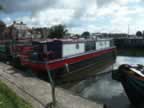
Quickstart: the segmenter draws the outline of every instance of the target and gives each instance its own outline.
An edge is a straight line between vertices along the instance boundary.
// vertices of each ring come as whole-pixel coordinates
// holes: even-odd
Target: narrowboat
[[[23,64],[25,65],[37,73],[42,74],[46,73],[49,70],[56,80],[58,78],[65,79],[64,76],[68,79],[75,80],[73,79],[77,78],[77,80],[90,77],[91,76],[96,75],[96,71],[94,72],[90,69],[95,69],[100,72],[100,69],[103,69],[111,65],[115,62],[116,56],[116,49],[114,45],[113,46],[113,41],[109,39],[101,39],[97,40],[93,39],[46,39],[48,40],[40,41],[41,40],[33,41],[32,44],[33,49],[31,52],[31,56],[27,59],[25,59]]]
[[[26,57],[28,57],[28,53],[31,49],[32,45],[32,36],[27,26],[21,22],[20,23],[14,22],[13,24],[8,27],[4,26],[6,24],[0,24],[0,36],[1,34],[0,41],[0,60],[6,61],[10,61],[11,63],[15,65],[19,65],[19,66],[21,65],[21,61],[20,61],[24,55]],[[21,56],[22,54],[23,56]]]
[[[144,108],[144,66],[141,65],[133,66],[126,64],[122,64],[124,65],[121,65],[117,71],[113,72],[113,79],[121,82],[129,99],[132,104],[137,108]]]

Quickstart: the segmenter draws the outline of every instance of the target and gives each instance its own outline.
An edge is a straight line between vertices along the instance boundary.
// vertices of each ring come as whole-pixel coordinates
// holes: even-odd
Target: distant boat
[[[112,73],[112,78],[116,80],[121,82],[129,99],[134,106],[136,106],[136,108],[144,108],[144,66],[140,65],[136,66],[129,66],[131,65],[123,64],[125,65],[121,65],[118,70]]]

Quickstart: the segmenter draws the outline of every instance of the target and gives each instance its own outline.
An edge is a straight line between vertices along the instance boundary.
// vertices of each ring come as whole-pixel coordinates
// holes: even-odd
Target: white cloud
[[[8,24],[6,25],[9,25],[13,22],[11,18],[10,17],[6,17],[2,20],[6,23]]]
[[[28,11],[33,12],[31,16],[29,15],[25,15],[23,12],[22,16],[17,16],[16,18],[11,17],[12,13],[4,18],[5,22],[10,23],[13,19],[22,20],[29,25],[34,26],[50,26],[56,24],[60,24],[60,23],[68,25],[71,31],[74,32],[78,32],[80,33],[87,30],[92,32],[93,31],[102,32],[100,31],[111,32],[127,32],[127,26],[129,25],[133,26],[130,28],[134,28],[138,27],[138,29],[143,29],[143,20],[144,16],[141,14],[144,13],[144,9],[141,5],[140,3],[143,3],[144,0],[72,0],[74,1],[66,0],[41,0],[36,2],[33,0],[26,0],[26,2],[23,2],[19,0],[13,0],[13,2],[8,0],[2,1],[4,0],[0,0],[1,3],[8,7],[6,10],[10,12],[19,12]]]
[[[33,16],[30,17],[28,16],[18,18],[17,20],[22,20],[26,23],[33,26],[37,26],[44,27],[44,26],[46,27],[57,24],[66,24],[72,20],[73,12],[74,14],[73,10],[57,9],[47,9],[38,13]]]
[[[38,1],[34,0],[23,0],[25,1],[21,0],[0,0],[0,4],[3,5],[3,6],[5,10],[5,12],[10,13],[21,12],[25,11],[26,13],[26,11],[37,12],[49,7],[53,6],[56,2],[58,0],[36,0]]]
[[[130,0],[117,0],[118,4],[123,5],[127,5],[128,4]]]

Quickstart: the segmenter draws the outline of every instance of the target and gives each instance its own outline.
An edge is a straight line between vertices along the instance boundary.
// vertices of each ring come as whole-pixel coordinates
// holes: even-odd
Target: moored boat
[[[115,62],[116,54],[116,50],[112,43],[112,40],[102,40],[86,39],[88,40],[82,39],[47,39],[49,40],[41,41],[34,41],[32,42],[33,50],[31,53],[31,55],[28,60],[27,58],[27,62],[25,65],[30,68],[35,72],[40,72],[38,73],[43,74],[47,72],[47,70],[50,70],[52,74],[54,74],[55,79],[60,78],[64,78],[64,76],[68,78],[66,79],[70,79],[74,80],[76,78],[80,78],[82,79],[83,77],[88,78],[89,76],[96,75],[96,71],[94,72],[91,71],[87,72],[86,73],[86,69],[89,69],[94,68],[98,71],[100,68],[103,69],[111,65]],[[67,77],[70,76],[69,78]]]
[[[136,106],[136,108],[143,108],[144,106],[144,66],[140,65],[136,66],[131,66],[127,64],[123,64],[125,65],[121,65],[117,71],[113,72],[113,79],[114,79],[121,82],[129,99],[134,106]]]
[[[46,34],[41,31],[33,29],[29,29],[26,25],[21,22],[19,23],[14,22],[11,26],[7,27],[1,27],[4,28],[1,33],[2,35],[0,39],[0,58],[5,58],[6,60],[11,61],[14,65],[18,65],[27,67],[31,69],[35,72],[37,73],[43,74],[47,73],[48,69],[50,71],[54,77],[58,77],[62,79],[64,76],[68,79],[72,79],[73,80],[74,78],[81,79],[83,75],[86,79],[90,76],[94,75],[97,73],[94,71],[90,71],[93,69],[98,71],[102,70],[111,65],[115,62],[116,54],[115,47],[113,44],[112,40],[108,39],[107,40],[101,39],[98,40],[93,38],[88,38],[84,39],[76,37],[74,38],[69,38],[65,39],[66,37],[62,39],[46,39]]]
[[[26,24],[25,24],[21,22],[20,23],[14,22],[13,24],[7,27],[2,25],[0,25],[0,36],[1,34],[0,41],[0,60],[4,61],[8,61],[12,64],[19,67],[20,65],[21,67],[21,61],[24,57],[27,58],[29,53],[27,53],[31,50],[32,44],[32,35],[29,29]]]

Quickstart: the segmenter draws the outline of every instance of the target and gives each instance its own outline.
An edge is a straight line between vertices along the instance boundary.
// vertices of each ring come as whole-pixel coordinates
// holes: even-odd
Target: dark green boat
[[[144,73],[143,75],[144,71],[144,66],[140,65],[139,65],[135,67],[129,66],[131,65],[123,64],[125,65],[121,65],[119,68],[119,69],[112,73],[112,77],[113,79],[121,82],[129,99],[132,104],[137,108],[144,108]]]

